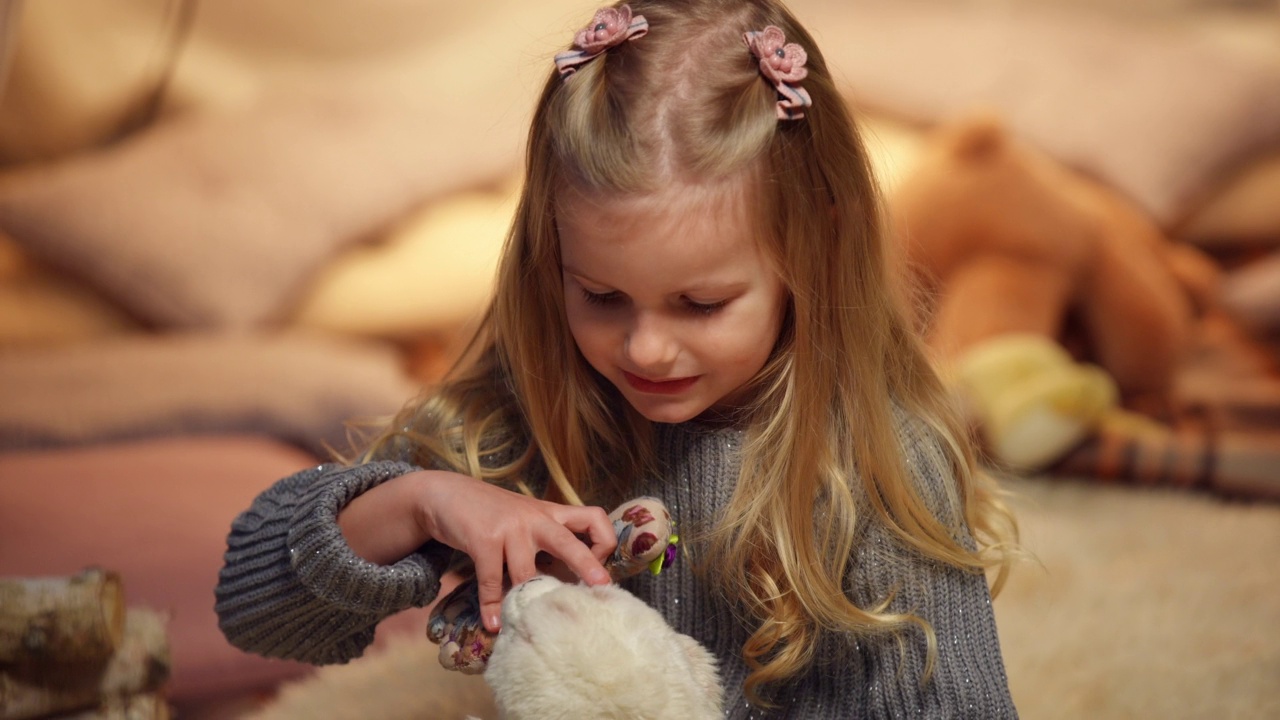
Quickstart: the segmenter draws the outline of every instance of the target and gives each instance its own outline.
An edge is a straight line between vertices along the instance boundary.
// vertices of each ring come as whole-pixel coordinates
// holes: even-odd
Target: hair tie
[[[640,37],[647,33],[649,26],[646,19],[639,15],[633,17],[631,9],[627,4],[617,8],[607,7],[597,10],[591,23],[576,34],[572,49],[555,55],[555,64],[561,76],[566,77],[576,71],[578,65],[588,62],[608,49],[628,40]]]
[[[754,56],[758,58],[760,71],[774,86],[782,97],[777,104],[777,117],[783,120],[796,120],[804,117],[803,108],[812,106],[812,100],[806,90],[796,84],[807,76],[807,70],[804,66],[807,60],[807,52],[797,43],[787,43],[782,29],[771,25],[760,31],[749,31],[744,34],[744,40]]]

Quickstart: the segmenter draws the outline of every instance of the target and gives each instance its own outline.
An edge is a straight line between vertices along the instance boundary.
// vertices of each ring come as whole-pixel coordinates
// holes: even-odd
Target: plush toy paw
[[[958,362],[956,379],[994,459],[1009,469],[1023,472],[1041,469],[1059,458],[1097,428],[1101,419],[1116,407],[1119,398],[1115,384],[1107,374],[1095,366],[1077,363],[1053,341],[1037,335],[1005,335],[974,345]]]
[[[543,575],[511,589],[503,603],[503,630],[496,642],[484,679],[493,690],[502,720],[542,720],[546,718],[597,718],[603,720],[657,720],[671,718],[701,720],[722,717],[723,694],[714,657],[693,639],[672,629],[658,612],[616,585],[592,586],[566,584]]]
[[[471,576],[462,582],[451,592],[438,602],[429,619],[427,629],[428,638],[440,646],[439,661],[444,668],[468,674],[483,673],[493,649],[495,635],[484,628],[480,614],[478,588],[475,578]]]
[[[660,500],[650,497],[642,497],[622,504],[609,515],[619,544],[604,565],[615,581],[637,574],[646,568],[656,575],[672,563],[677,555],[678,540],[669,511]],[[468,674],[484,673],[494,647],[495,635],[484,628],[480,615],[477,582],[471,575],[438,602],[428,621],[427,635],[430,640],[440,645],[439,660],[444,668]],[[572,581],[572,574],[560,561],[541,554],[538,561],[539,572]]]

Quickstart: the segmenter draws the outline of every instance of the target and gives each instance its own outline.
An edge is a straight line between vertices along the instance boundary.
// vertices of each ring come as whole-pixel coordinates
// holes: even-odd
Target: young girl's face
[[[643,416],[655,422],[675,423],[695,418],[709,409],[726,410],[744,400],[743,387],[761,370],[778,338],[786,304],[786,292],[779,277],[762,253],[752,233],[743,195],[732,187],[681,187],[650,196],[615,198],[566,193],[557,206],[565,300],[569,326],[580,352],[594,369],[610,381]]]

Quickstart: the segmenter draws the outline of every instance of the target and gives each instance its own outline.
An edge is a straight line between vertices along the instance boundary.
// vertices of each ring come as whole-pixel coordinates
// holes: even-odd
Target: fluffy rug
[[[1235,503],[1185,491],[1144,489],[1065,480],[1007,480],[1022,527],[1024,545],[1034,558],[1020,566],[995,604],[1012,691],[1024,719],[1157,717],[1171,719],[1280,717],[1280,576],[1276,571],[1280,551],[1280,506]],[[434,645],[408,637],[350,665],[323,669],[311,678],[283,688],[273,702],[250,717],[254,720],[352,720],[375,717],[385,720],[451,720],[471,714],[487,719],[496,717],[483,681],[440,669]]]
[[[438,647],[426,639],[424,631],[416,637],[405,635],[389,643],[387,648],[346,665],[321,668],[313,677],[283,687],[274,701],[261,710],[246,716],[246,720],[450,720],[463,720],[470,715],[489,720],[498,717],[489,691],[480,676],[468,676],[444,669],[437,660]]]
[[[995,605],[1013,695],[1024,718],[1280,718],[1280,575],[1276,571],[1280,548],[1280,505],[1241,504],[1176,490],[1149,490],[1061,480],[1008,481],[1014,493],[1025,547],[1037,557],[1019,568]]]

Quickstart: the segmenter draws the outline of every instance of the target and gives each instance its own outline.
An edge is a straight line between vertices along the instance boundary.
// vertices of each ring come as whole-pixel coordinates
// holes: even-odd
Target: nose
[[[635,368],[651,378],[658,379],[664,376],[673,366],[677,356],[679,345],[671,330],[661,319],[649,313],[640,313],[636,317],[624,341],[624,353],[627,359]]]

